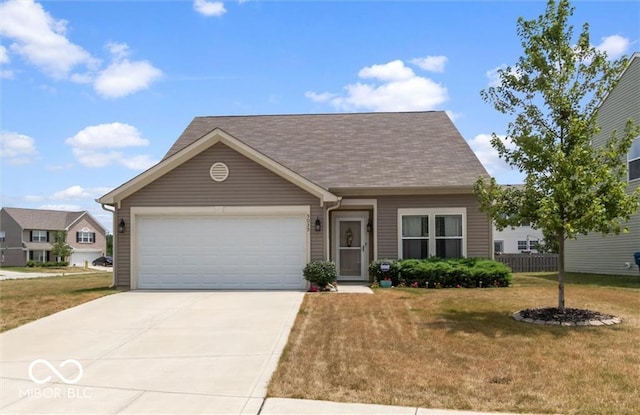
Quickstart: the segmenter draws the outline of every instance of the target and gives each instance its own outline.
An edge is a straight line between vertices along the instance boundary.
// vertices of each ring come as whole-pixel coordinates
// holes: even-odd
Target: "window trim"
[[[84,244],[91,244],[95,243],[96,235],[94,234],[96,233],[89,230],[81,230],[77,232],[76,240],[77,238],[77,243]],[[84,236],[88,236],[85,239]]]
[[[638,157],[631,158],[631,152],[633,148],[634,144],[640,148],[640,136],[639,136],[635,138],[634,139],[627,155],[627,171],[628,175],[627,178],[629,183],[634,182],[640,180],[640,176],[633,178],[631,178],[631,171],[630,166],[632,162],[639,162],[640,160],[640,155],[639,153]]]
[[[397,258],[402,260],[403,256],[402,216],[428,216],[429,224],[429,234],[428,238],[423,238],[428,240],[429,257],[434,257],[436,254],[436,232],[435,217],[443,215],[462,215],[462,236],[448,239],[461,239],[462,243],[462,256],[467,258],[467,209],[463,208],[447,207],[441,208],[398,208],[397,213]],[[443,237],[437,239],[446,239]]]
[[[527,251],[529,246],[529,244],[527,240],[518,240],[516,246],[518,251]],[[524,248],[521,247],[521,243],[523,243]]]

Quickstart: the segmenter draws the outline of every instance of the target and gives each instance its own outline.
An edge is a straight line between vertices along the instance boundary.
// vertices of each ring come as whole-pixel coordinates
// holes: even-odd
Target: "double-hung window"
[[[629,152],[628,157],[628,175],[629,181],[640,179],[640,136],[635,138]]]
[[[521,240],[517,241],[517,249],[520,251],[524,251],[528,250],[528,244],[526,240]]]
[[[83,230],[78,232],[77,233],[76,241],[79,243],[94,243],[95,241],[95,233],[90,231]]]
[[[43,230],[33,230],[31,233],[31,242],[47,242],[47,231]]]
[[[454,258],[466,256],[465,236],[466,232],[466,208],[408,208],[406,209],[398,209],[398,257],[404,259],[421,259],[435,256],[443,258]]]

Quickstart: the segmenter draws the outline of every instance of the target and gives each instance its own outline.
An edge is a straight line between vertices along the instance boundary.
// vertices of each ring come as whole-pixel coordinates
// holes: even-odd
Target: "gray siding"
[[[24,266],[26,263],[26,257],[25,253],[22,249],[22,231],[20,226],[3,208],[0,212],[0,230],[5,231],[5,241],[0,243],[0,247],[4,256],[4,261],[0,265],[3,266]]]
[[[323,209],[320,205],[319,199],[222,144],[216,144],[122,201],[121,207],[117,212],[116,224],[123,218],[128,226],[125,233],[115,233],[115,259],[117,286],[125,288],[130,286],[130,207],[175,206],[262,206],[295,205],[310,206],[312,223],[316,217],[323,218]],[[221,183],[214,182],[209,175],[209,169],[214,162],[222,162],[228,165],[230,171],[228,179]],[[316,232],[311,229],[311,259],[323,259],[323,232]]]
[[[98,249],[105,254],[106,250],[106,235],[101,225],[97,223],[89,216],[86,215],[70,228],[67,234],[67,243],[72,247],[78,249]],[[80,243],[76,242],[76,233],[86,227],[96,234],[94,243]]]
[[[629,232],[625,234],[616,236],[612,235],[604,236],[598,233],[592,233],[574,240],[567,241],[566,250],[565,267],[567,271],[575,272],[596,273],[619,275],[638,275],[638,268],[633,262],[633,253],[640,250],[640,214],[634,214],[627,224]],[[636,55],[632,62],[623,75],[615,89],[611,91],[607,98],[600,107],[598,117],[598,123],[602,133],[594,137],[593,144],[598,147],[604,145],[614,129],[621,134],[628,119],[634,119],[636,123],[640,123],[640,56]],[[628,184],[627,192],[632,192],[640,186],[640,180],[636,180]],[[625,263],[631,263],[631,268],[626,268]]]
[[[491,234],[491,224],[486,215],[478,210],[476,198],[472,195],[433,195],[429,196],[385,196],[377,197],[378,203],[378,222],[374,225],[377,229],[378,245],[378,258],[398,258],[398,238],[397,219],[398,209],[409,208],[453,208],[464,207],[468,210],[466,218],[467,224],[467,257],[477,257],[490,258],[492,241]]]

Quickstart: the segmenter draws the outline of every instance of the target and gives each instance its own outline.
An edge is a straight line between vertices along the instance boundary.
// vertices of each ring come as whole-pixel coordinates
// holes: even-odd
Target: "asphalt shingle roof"
[[[49,210],[17,208],[7,207],[3,208],[23,229],[40,230],[63,230],[85,213],[85,211],[73,212]]]
[[[490,177],[484,168],[445,112],[441,111],[424,112],[372,113],[295,115],[229,116],[196,117],[165,155],[165,159],[179,151],[213,130],[219,128],[261,153],[328,190],[339,188],[383,188],[471,186],[479,176]]]

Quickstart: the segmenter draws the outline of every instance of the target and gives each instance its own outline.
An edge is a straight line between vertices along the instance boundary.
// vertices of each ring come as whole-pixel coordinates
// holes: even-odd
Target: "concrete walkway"
[[[83,274],[83,272],[75,272],[72,270],[65,272],[48,273],[42,272],[21,272],[9,270],[4,268],[0,268],[0,280],[23,279],[50,277],[60,276],[67,275],[76,275]],[[89,268],[99,271],[112,272],[112,267],[93,266],[89,266]]]

